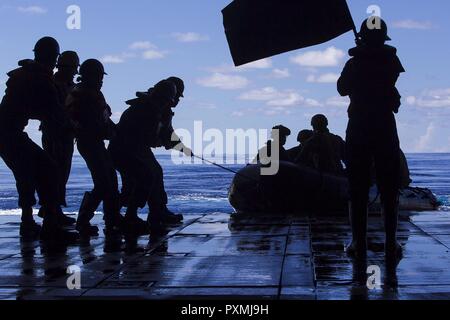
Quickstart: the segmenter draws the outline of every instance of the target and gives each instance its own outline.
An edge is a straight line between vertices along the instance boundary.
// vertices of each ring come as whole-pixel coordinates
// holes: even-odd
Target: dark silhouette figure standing
[[[346,145],[347,161],[351,198],[351,206],[350,211],[353,234],[353,241],[348,250],[349,254],[362,258],[366,256],[367,248],[367,216],[368,196],[370,185],[370,168],[375,162],[376,178],[381,197],[385,222],[386,240],[386,252],[388,256],[401,255],[401,247],[397,241],[398,210],[400,153],[399,141],[394,113],[399,111],[401,98],[395,85],[399,75],[405,71],[396,53],[396,48],[384,44],[389,38],[387,34],[387,25],[380,18],[371,18],[363,22],[360,34],[361,40],[359,45],[349,51],[351,58],[347,63],[338,82],[338,90],[341,95],[350,97],[349,120]],[[378,19],[381,23],[381,28],[369,28],[374,19]]]
[[[66,207],[66,187],[70,175],[74,150],[74,137],[73,130],[69,129],[63,132],[59,132],[52,130],[52,126],[43,120],[41,127],[42,135],[42,144],[44,149],[53,159],[57,165],[59,173],[59,192],[58,199],[60,205]],[[68,96],[75,86],[74,79],[78,72],[80,61],[76,52],[72,51],[65,51],[59,56],[57,64],[57,71],[54,76],[54,80],[57,88],[63,111],[68,117],[65,103]],[[71,225],[76,223],[75,219],[65,216],[61,211],[58,216],[62,225]],[[41,210],[39,214],[42,218],[45,213]]]
[[[314,116],[311,121],[311,125],[313,128],[313,136],[305,144],[297,160],[297,162],[327,173],[341,175],[344,173],[344,169],[343,164],[345,160],[345,141],[339,136],[331,133],[328,128],[329,123],[327,117],[324,115],[320,114]]]
[[[170,109],[176,106],[183,95],[184,84],[181,88],[182,80],[178,84],[174,81],[164,80],[146,92],[137,92],[138,98],[126,102],[130,107],[124,112],[117,126],[117,135],[111,142],[109,148],[117,169],[121,175],[123,184],[122,193],[122,204],[127,207],[125,219],[125,226],[128,231],[139,233],[145,233],[148,227],[137,215],[138,210],[148,204],[149,210],[148,222],[152,229],[159,229],[164,223],[177,223],[183,220],[183,216],[174,214],[168,210],[167,205],[168,201],[164,186],[163,171],[151,149],[165,145],[167,149],[176,148],[192,157],[192,151],[183,145],[181,141],[173,134],[172,121],[173,113]]]
[[[60,226],[58,215],[61,210],[58,201],[58,172],[56,164],[51,158],[49,154],[32,141],[24,131],[30,119],[44,121],[57,132],[64,132],[67,128],[68,121],[63,112],[53,77],[53,71],[60,51],[58,42],[49,36],[38,41],[34,49],[35,60],[24,60],[19,62],[19,68],[10,72],[5,95],[0,106],[0,155],[8,167],[13,171],[19,195],[19,205],[22,209],[21,236],[26,237],[34,237],[39,234],[40,228],[33,219],[33,206],[37,204],[34,196],[37,191],[41,205],[46,212],[40,236],[42,240],[69,241],[77,240],[77,234],[64,231]]]
[[[120,211],[120,201],[117,176],[111,157],[105,146],[105,140],[111,139],[114,133],[115,125],[110,118],[112,114],[111,109],[107,103],[101,91],[105,71],[103,65],[98,60],[89,59],[80,66],[80,82],[68,96],[67,105],[71,120],[74,124],[78,150],[84,159],[91,174],[95,189],[86,193],[81,205],[76,228],[81,234],[94,235],[98,233],[98,228],[91,225],[90,221],[94,215],[99,205],[103,200],[104,217],[106,228],[105,235],[116,235],[120,233],[121,216]]]

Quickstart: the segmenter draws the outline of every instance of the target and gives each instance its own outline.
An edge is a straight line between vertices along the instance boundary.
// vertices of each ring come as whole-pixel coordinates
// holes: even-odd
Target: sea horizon
[[[186,214],[193,214],[218,212],[231,214],[234,210],[228,200],[228,193],[234,174],[223,170],[208,163],[197,162],[178,165],[173,163],[170,154],[156,154],[165,172],[165,183],[169,198],[169,205],[172,210]],[[408,153],[407,156],[413,181],[412,186],[431,189],[442,203],[441,211],[450,213],[450,173],[445,169],[450,160],[450,153]],[[91,190],[92,186],[91,178],[84,161],[79,155],[75,155],[73,161],[73,167],[67,190],[67,197],[68,207],[63,209],[66,214],[76,214],[84,193]],[[0,160],[0,215],[21,215],[17,205],[17,194],[13,175],[5,165]],[[223,164],[227,168],[237,171],[246,165],[238,162],[238,164]],[[235,155],[234,159],[241,159],[249,155]],[[141,214],[147,213],[147,209],[142,209]],[[103,212],[101,206],[97,213]],[[221,157],[216,155],[216,159]]]

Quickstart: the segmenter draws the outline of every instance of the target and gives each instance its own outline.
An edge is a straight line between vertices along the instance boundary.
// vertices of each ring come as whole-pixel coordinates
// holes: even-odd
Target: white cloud
[[[327,99],[325,103],[327,106],[334,107],[348,107],[350,103],[350,99],[347,97],[335,96]]]
[[[409,105],[415,105],[417,101],[417,98],[414,96],[408,96],[406,99],[406,103]]]
[[[165,51],[159,50],[157,46],[148,41],[139,41],[129,44],[128,51],[121,54],[108,54],[101,58],[101,61],[106,64],[118,64],[125,63],[127,60],[138,57],[138,53],[142,59],[147,60],[152,60],[165,58],[168,52],[169,51]],[[133,52],[138,51],[140,52]]]
[[[273,87],[264,87],[266,88],[252,90],[242,94],[238,97],[240,100],[255,101],[261,101],[265,102],[267,106],[276,107],[293,107],[297,106],[316,107],[323,105],[318,101],[314,99],[306,98],[301,95],[297,92],[293,90],[279,90]]]
[[[189,43],[196,42],[205,41],[209,40],[209,37],[205,35],[202,35],[194,32],[178,33],[173,33],[172,36],[178,41],[184,43]]]
[[[167,53],[167,51],[160,51],[156,49],[152,49],[144,51],[142,55],[143,59],[148,60],[162,59],[166,57]]]
[[[266,87],[264,88],[259,90],[255,90],[249,91],[240,95],[239,99],[244,100],[261,101],[265,101],[272,100],[278,97],[279,97],[279,91],[272,87]]]
[[[394,28],[401,29],[422,30],[428,30],[434,28],[434,26],[432,22],[428,21],[419,21],[409,19],[405,20],[396,21],[392,24]]]
[[[327,74],[317,75],[309,75],[307,78],[307,82],[312,83],[337,83],[338,79],[339,79],[340,75],[335,73],[325,73]]]
[[[406,98],[406,102],[410,105],[419,107],[438,108],[445,108],[450,107],[450,88],[442,89],[426,90],[418,97],[414,96],[410,96]]]
[[[436,131],[436,127],[434,123],[430,123],[424,135],[419,138],[415,147],[415,152],[432,152],[431,147],[432,146],[435,139]]]
[[[305,97],[293,90],[279,90],[273,87],[264,87],[266,88],[252,90],[242,93],[237,99],[248,101],[257,101],[264,103],[265,107],[253,110],[267,115],[284,114],[289,115],[294,111],[296,107],[315,108],[320,108],[331,107],[322,112],[339,117],[340,117],[346,114],[346,109],[344,108],[349,106],[350,101],[348,97],[341,97],[337,96],[329,98],[323,102],[315,99]]]
[[[256,61],[237,67],[236,70],[239,71],[251,69],[267,69],[272,67],[272,61],[270,58],[266,58],[264,59],[263,59]]]
[[[291,58],[291,62],[295,64],[299,65],[303,67],[333,67],[338,66],[341,62],[345,55],[344,51],[338,49],[334,47],[330,47],[323,51],[311,51],[299,54]]]
[[[44,14],[48,12],[49,11],[45,8],[38,6],[32,6],[22,7],[18,7],[17,10],[22,13],[33,14]]]
[[[319,107],[323,105],[323,104],[316,100],[315,99],[307,98],[305,101],[305,105],[309,107]]]
[[[285,92],[279,93],[278,96],[273,99],[268,101],[267,104],[268,106],[281,107],[286,107],[297,106],[305,102],[305,98],[295,92],[291,92],[287,91]]]
[[[129,46],[131,50],[146,50],[155,48],[157,47],[150,42],[148,41],[138,41],[133,43]]]
[[[107,55],[105,56],[104,56],[100,59],[102,63],[107,64],[120,64],[125,62],[125,58],[119,55]]]
[[[271,59],[269,58],[265,58],[267,59],[263,59],[237,67],[233,66],[234,65],[225,64],[219,65],[221,66],[205,68],[207,71],[215,73],[230,73],[245,72],[253,70],[262,70],[271,68],[273,64]]]
[[[283,90],[281,91],[275,88],[271,87],[264,87],[266,88],[252,90],[242,94],[238,97],[240,100],[255,101],[260,101],[265,102],[266,105],[270,107],[279,107],[283,108],[290,107],[301,106],[299,105],[310,107],[320,106],[321,105],[317,100],[304,98],[303,96],[293,90]],[[275,108],[275,110],[281,110],[276,108]]]
[[[124,63],[129,59],[134,58],[137,56],[133,53],[125,52],[126,53],[118,54],[111,54],[103,56],[100,60],[102,63],[107,64],[119,64]]]
[[[290,73],[289,69],[277,69],[277,68],[272,70],[272,77],[278,79],[288,78],[290,77]]]
[[[216,88],[224,90],[233,90],[245,88],[249,84],[249,80],[245,77],[234,75],[229,75],[222,73],[215,72],[211,76],[199,79],[197,81],[198,84],[205,87]]]

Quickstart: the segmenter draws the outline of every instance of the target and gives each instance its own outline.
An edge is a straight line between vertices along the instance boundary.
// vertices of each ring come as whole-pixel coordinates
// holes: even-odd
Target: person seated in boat
[[[285,126],[279,125],[272,128],[271,138],[264,147],[260,149],[256,158],[253,162],[253,164],[258,164],[269,165],[272,160],[286,161],[290,161],[289,155],[287,151],[284,147],[287,141],[287,137],[291,136],[291,130]],[[279,149],[278,152],[274,149]]]
[[[329,123],[327,117],[321,114],[313,117],[311,123],[313,130],[313,136],[305,144],[296,162],[300,164],[306,165],[322,172],[333,174],[341,175],[345,172],[343,164],[345,161],[345,143],[343,139],[337,135],[331,133],[328,128]]]
[[[301,131],[300,131],[297,137],[297,141],[299,142],[299,145],[288,150],[288,155],[291,160],[291,161],[295,162],[300,155],[303,148],[303,147],[309,139],[313,137],[313,133],[314,134],[312,130],[303,130]]]

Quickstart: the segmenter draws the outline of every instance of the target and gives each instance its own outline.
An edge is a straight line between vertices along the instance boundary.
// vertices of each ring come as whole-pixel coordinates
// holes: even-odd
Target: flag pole
[[[347,0],[345,2],[345,3],[347,6],[348,12],[349,12],[352,23],[352,29],[355,37],[355,41],[357,45],[359,42],[359,36],[354,20],[349,7],[347,1]]]

